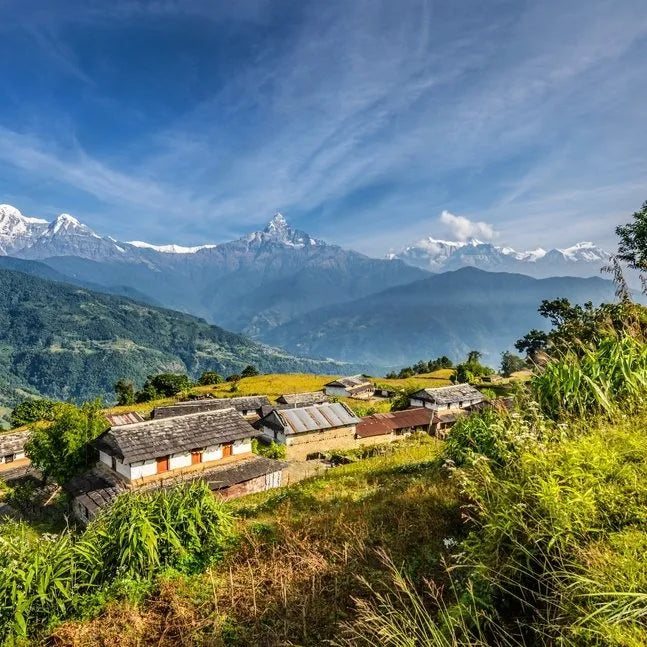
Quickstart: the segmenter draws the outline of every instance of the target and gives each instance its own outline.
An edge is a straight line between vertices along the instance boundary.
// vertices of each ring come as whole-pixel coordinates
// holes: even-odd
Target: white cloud
[[[497,234],[492,225],[481,221],[472,221],[463,216],[457,216],[444,209],[440,216],[439,220],[450,233],[453,238],[460,241],[464,241],[471,238],[477,238],[482,240],[489,241],[495,238]]]

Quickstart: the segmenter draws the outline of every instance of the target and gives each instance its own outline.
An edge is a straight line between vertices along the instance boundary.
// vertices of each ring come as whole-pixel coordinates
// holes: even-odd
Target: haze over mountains
[[[25,272],[186,312],[233,331],[307,355],[337,358],[378,367],[390,367],[445,353],[457,360],[474,347],[495,364],[499,353],[530,328],[542,325],[536,311],[541,299],[565,296],[577,302],[613,299],[612,284],[601,279],[585,280],[581,277],[596,277],[610,255],[591,243],[580,243],[570,248],[521,252],[476,240],[456,242],[427,238],[387,258],[377,259],[320,240],[290,226],[281,214],[276,214],[262,231],[256,231],[231,242],[185,247],[176,244],[156,245],[141,241],[124,242],[98,234],[71,216],[62,214],[52,222],[24,217],[15,207],[0,205],[0,255],[6,255],[4,266]],[[527,277],[560,276],[564,279],[537,281]],[[18,259],[33,265],[14,266]]]

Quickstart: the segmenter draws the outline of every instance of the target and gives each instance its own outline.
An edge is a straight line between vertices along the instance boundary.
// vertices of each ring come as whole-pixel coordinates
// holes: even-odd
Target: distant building
[[[73,511],[81,521],[86,522],[95,517],[99,510],[113,501],[116,496],[130,489],[167,487],[191,480],[198,479],[205,481],[213,491],[227,498],[279,486],[284,464],[252,454],[251,439],[260,435],[234,408],[213,411],[199,412],[113,427],[101,435],[91,443],[99,452],[99,463],[92,470],[67,482],[65,489],[73,498]]]
[[[322,391],[315,391],[313,392],[308,392],[283,394],[278,397],[276,401],[278,405],[284,405],[279,408],[285,408],[290,407],[294,408],[326,403],[328,402],[328,396]]]
[[[359,445],[369,445],[395,441],[417,431],[430,432],[434,414],[431,410],[421,407],[404,410],[375,414],[363,417],[356,429],[356,437]]]
[[[256,424],[267,440],[286,445],[287,457],[293,459],[306,459],[311,455],[335,449],[350,449],[355,447],[356,427],[361,421],[344,403],[329,403],[292,409],[273,410]]]
[[[30,465],[30,461],[25,452],[25,446],[30,436],[30,430],[24,430],[26,431],[12,432],[0,434],[0,480],[3,474],[20,468],[24,468]]]
[[[243,397],[225,398],[207,398],[191,400],[180,402],[167,406],[155,408],[151,414],[151,419],[157,419],[181,416],[201,412],[215,411],[224,409],[233,408],[244,417],[251,419],[261,417],[271,406],[269,400],[266,396],[241,396]]]
[[[131,412],[115,413],[106,413],[104,416],[111,426],[121,426],[129,424],[133,424],[144,421],[144,419],[138,412],[130,411]]]
[[[338,397],[367,398],[373,395],[374,389],[373,383],[362,375],[355,375],[357,376],[342,377],[332,381],[324,385],[325,393],[327,396]]]
[[[417,391],[410,396],[410,403],[412,407],[424,407],[436,411],[440,411],[448,409],[462,409],[481,402],[485,399],[479,390],[468,384],[456,384],[458,385],[436,388],[428,388]]]
[[[430,429],[431,434],[440,438],[444,438],[451,427],[461,418],[469,414],[468,410],[457,408],[452,408],[433,412],[433,417]]]

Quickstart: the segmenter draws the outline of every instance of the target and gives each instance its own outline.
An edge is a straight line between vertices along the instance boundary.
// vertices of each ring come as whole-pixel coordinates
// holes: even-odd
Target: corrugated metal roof
[[[359,424],[360,420],[355,414],[342,403],[328,403],[320,405],[291,409],[286,409],[275,412],[282,422],[286,434],[294,434]]]
[[[104,416],[108,421],[111,426],[120,426],[142,422],[145,420],[138,412],[132,411],[130,412],[117,413],[109,414],[104,414]]]
[[[374,414],[363,418],[356,431],[359,437],[364,437],[380,435],[387,435],[394,431],[411,428],[428,426],[432,420],[433,412],[430,410],[422,407],[418,407],[400,411]]]

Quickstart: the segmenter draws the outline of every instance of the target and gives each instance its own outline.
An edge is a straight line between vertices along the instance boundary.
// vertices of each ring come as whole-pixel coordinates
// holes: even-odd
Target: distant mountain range
[[[120,378],[131,378],[141,385],[149,373],[169,371],[187,373],[196,377],[204,370],[214,370],[225,375],[240,371],[249,363],[266,372],[310,372],[334,374],[357,370],[358,366],[347,366],[339,363],[301,358],[211,325],[195,317],[165,309],[144,305],[121,297],[99,293],[83,288],[21,272],[0,269],[0,404],[10,404],[32,393],[60,399],[87,399],[102,395],[111,400],[113,383]],[[33,272],[40,271],[40,263],[28,262],[21,269]]]
[[[123,242],[98,234],[69,215],[63,214],[51,222],[23,216],[16,208],[0,205],[0,266],[69,283],[90,290],[98,290],[185,312],[261,341],[287,348],[293,353],[335,358],[380,367],[390,367],[445,353],[458,361],[467,350],[476,349],[487,353],[491,362],[529,328],[543,324],[536,311],[541,299],[565,296],[576,302],[613,299],[612,284],[601,279],[586,281],[579,277],[597,276],[610,255],[588,242],[570,248],[521,252],[479,241],[455,242],[427,238],[387,258],[377,259],[324,242],[290,226],[281,214],[276,214],[262,231],[254,232],[230,242],[187,247],[176,245],[155,245],[140,241]],[[564,280],[533,281],[530,277],[565,276]],[[473,272],[455,271],[468,266]]]
[[[582,277],[599,276],[601,268],[609,262],[611,255],[591,242],[582,242],[568,248],[547,250],[540,248],[527,251],[517,251],[510,247],[501,247],[474,239],[464,242],[439,240],[430,237],[420,240],[397,253],[389,254],[388,258],[401,260],[410,265],[436,273],[454,270],[464,267],[473,267],[488,271],[500,271],[520,273],[537,278],[544,278],[554,276],[578,276]]]
[[[536,311],[542,299],[565,297],[574,302],[602,302],[614,300],[613,283],[597,277],[588,279],[567,277],[537,279],[517,274],[487,272],[473,268],[462,269],[435,275],[406,285],[388,289],[349,303],[337,304],[318,309],[275,328],[265,336],[268,341],[299,354],[329,356],[372,364],[400,366],[408,365],[417,358],[429,358],[446,355],[456,360],[463,359],[470,350],[480,350],[490,365],[498,366],[502,349],[513,349],[513,343],[531,329],[545,327],[546,323]]]

